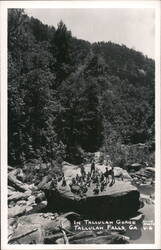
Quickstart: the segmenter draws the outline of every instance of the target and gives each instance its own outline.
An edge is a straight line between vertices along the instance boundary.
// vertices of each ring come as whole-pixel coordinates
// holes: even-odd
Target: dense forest
[[[154,111],[155,99],[155,64],[153,60],[139,52],[122,45],[115,44],[110,41],[106,42],[90,43],[73,36],[61,19],[57,27],[49,26],[32,17],[28,17],[22,9],[9,9],[8,14],[8,164],[13,165],[20,165],[33,159],[43,162],[61,161],[65,160],[75,163],[80,163],[88,152],[104,151],[109,153],[119,151],[120,145],[131,145],[140,143],[148,145],[149,149],[153,150],[155,127]],[[118,156],[113,154],[114,159]]]

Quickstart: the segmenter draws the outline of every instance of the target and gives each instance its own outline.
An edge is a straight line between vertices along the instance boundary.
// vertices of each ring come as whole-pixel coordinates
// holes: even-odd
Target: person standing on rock
[[[84,178],[86,174],[85,169],[83,163],[82,163],[80,167],[81,167],[81,174],[83,178]]]
[[[91,177],[93,172],[94,175],[96,169],[95,168],[95,162],[93,158],[91,165]]]
[[[73,176],[72,180],[72,184],[75,185],[76,184],[76,180]]]
[[[115,182],[114,169],[113,165],[109,171],[109,175],[111,175],[112,181],[111,182],[112,186]]]
[[[56,177],[54,176],[51,180],[50,188],[52,189],[53,188],[57,188],[57,186],[58,182]]]
[[[99,194],[99,185],[97,183],[96,186],[93,191],[95,195]]]
[[[104,179],[101,183],[101,186],[100,191],[103,192],[105,188],[106,184]]]
[[[63,177],[62,186],[66,186],[67,184],[65,178],[66,177]]]
[[[89,171],[87,174],[87,181],[91,180],[91,173]]]
[[[104,180],[104,175],[101,171],[100,181],[103,182]]]
[[[109,172],[107,167],[106,166],[106,170],[104,174],[106,180],[106,184],[109,183]],[[108,181],[107,182],[107,180],[108,180]]]
[[[77,183],[81,182],[80,181],[80,178],[78,174],[77,173],[76,178]]]

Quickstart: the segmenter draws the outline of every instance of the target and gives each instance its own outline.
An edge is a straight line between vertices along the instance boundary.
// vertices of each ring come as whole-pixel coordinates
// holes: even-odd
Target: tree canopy
[[[28,17],[22,9],[9,9],[8,14],[8,158],[9,164],[21,164],[34,158],[44,161],[48,161],[64,159],[77,163],[82,161],[82,152],[94,152],[102,148],[108,151],[112,147],[113,152],[117,145],[124,144],[128,145],[139,143],[145,143],[151,145],[154,140],[154,127],[155,123],[154,118],[155,96],[155,64],[153,60],[145,56],[139,52],[122,45],[115,44],[111,42],[100,42],[92,44],[86,41],[73,37],[71,32],[61,20],[57,27],[52,27],[44,24],[32,17]]]

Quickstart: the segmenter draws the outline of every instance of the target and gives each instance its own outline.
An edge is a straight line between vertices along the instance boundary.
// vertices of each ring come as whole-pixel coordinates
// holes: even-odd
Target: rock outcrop
[[[76,194],[72,192],[69,185],[72,178],[76,176],[76,174],[80,174],[80,167],[64,163],[63,170],[67,184],[64,188],[61,182],[58,183],[57,189],[50,189],[45,191],[48,203],[48,209],[57,211],[62,210],[75,211],[79,213],[86,214],[91,216],[111,218],[114,217],[123,217],[132,214],[138,210],[140,206],[139,198],[140,194],[135,186],[131,185],[129,181],[131,178],[126,171],[119,168],[114,169],[115,176],[118,176],[115,181],[115,185],[107,185],[104,191],[94,194],[93,191],[95,184],[91,184],[91,185],[83,198]],[[105,171],[106,166],[102,165],[97,165],[98,171]],[[90,171],[90,165],[85,165],[85,171],[88,172]],[[127,183],[125,180],[123,181],[118,177],[122,174],[124,179],[128,180]]]
[[[23,215],[33,213],[40,212],[45,208],[47,204],[46,199],[43,192],[38,190],[36,186],[34,184],[30,185],[27,184],[17,179],[17,174],[21,173],[21,176],[23,176],[23,173],[16,169],[10,171],[8,175],[8,217],[10,218],[19,217]]]
[[[9,219],[9,243],[12,244],[43,244],[45,240],[45,238],[60,232],[60,228],[63,228],[64,230],[69,229],[71,224],[70,223],[68,219],[64,216],[59,216],[58,214],[48,213],[34,213],[34,214],[22,216],[16,219]]]

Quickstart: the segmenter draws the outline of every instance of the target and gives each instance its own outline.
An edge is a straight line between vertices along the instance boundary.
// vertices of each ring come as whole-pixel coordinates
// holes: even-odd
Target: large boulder
[[[48,213],[34,213],[36,214],[27,215],[14,219],[9,219],[9,243],[12,244],[18,244],[16,243],[23,244],[43,244],[44,242],[45,237],[47,237],[56,233],[60,232],[60,228],[66,229],[70,229],[71,225],[68,219],[63,216],[58,216],[58,214]]]
[[[48,176],[44,176],[41,181],[37,186],[38,189],[42,189],[46,188],[46,184],[50,182],[52,178],[53,177],[46,175]]]
[[[128,181],[132,181],[132,177],[130,176],[126,170],[119,167],[115,167],[114,170],[114,176],[120,178],[120,177],[124,179],[122,180]]]
[[[147,167],[146,170],[147,171],[151,173],[155,174],[155,168],[149,167]]]
[[[71,178],[75,177],[78,173],[80,176],[80,167],[69,164],[64,163],[62,168],[64,173],[67,184],[64,188],[61,183],[61,181],[58,185],[57,190],[50,189],[45,191],[47,199],[48,204],[48,208],[54,211],[57,210],[64,210],[75,211],[79,213],[87,214],[92,216],[94,215],[97,217],[118,217],[126,215],[126,216],[131,214],[135,212],[140,208],[140,204],[139,197],[140,195],[136,187],[132,185],[128,182],[123,181],[119,179],[115,181],[115,184],[111,185],[107,185],[103,191],[98,194],[94,194],[93,191],[95,184],[92,183],[84,197],[80,197],[79,195],[72,193],[69,184],[71,182]],[[106,165],[97,165],[98,172],[99,171],[105,172]],[[90,171],[90,164],[85,165],[85,171],[88,172]],[[117,170],[115,168],[115,174],[118,173],[118,170],[121,171],[118,167]]]
[[[29,189],[29,185],[25,184],[21,181],[17,179],[17,171],[16,169],[8,173],[8,185],[16,189],[16,191],[24,192],[28,190]]]
[[[20,217],[18,222],[21,224],[25,225],[32,224],[36,225],[38,224],[42,226],[45,232],[45,235],[47,235],[51,233],[55,233],[60,231],[60,227],[62,227],[66,229],[68,229],[72,226],[71,225],[68,219],[63,216],[58,216],[58,214],[54,213],[36,213]]]
[[[8,166],[8,172],[15,170],[14,169],[14,167],[10,166]]]
[[[23,215],[26,213],[26,206],[20,206],[16,205],[16,206],[9,208],[8,209],[8,218],[10,218]]]
[[[87,231],[83,231],[78,233],[73,236],[69,236],[68,239],[69,243],[72,244],[124,244],[129,243],[129,237],[124,236],[117,233],[108,233],[107,231],[101,232]],[[63,237],[56,240],[57,245],[58,244],[65,244],[64,239]]]
[[[31,191],[29,190],[23,193],[24,192],[14,192],[10,193],[12,192],[8,193],[10,194],[8,198],[8,203],[12,202],[12,201],[16,202],[20,200],[27,200],[30,195],[31,197]]]
[[[24,226],[23,224],[18,224],[16,230],[10,231],[9,240],[8,244],[43,244],[44,242],[44,232],[43,227],[39,224],[36,225],[32,224],[28,224]]]
[[[10,186],[8,186],[8,197],[11,196],[15,191],[16,193],[16,189]]]
[[[136,171],[140,170],[143,166],[142,164],[138,163],[134,163],[132,164],[127,166],[127,169],[130,171]]]
[[[148,166],[145,170],[146,175],[148,175],[148,177],[154,178],[155,176],[155,168],[149,167]]]
[[[125,244],[129,243],[128,241],[128,237],[126,237],[122,235],[116,234],[118,235],[113,234],[112,236],[112,234],[110,235],[94,237],[84,238],[76,240],[71,241],[71,244]]]
[[[111,187],[108,186],[107,189],[95,196],[91,187],[87,192],[85,198],[82,198],[74,194],[67,188],[63,190],[62,189],[56,190],[47,190],[46,194],[48,203],[48,208],[53,211],[58,210],[56,211],[63,210],[76,211],[76,212],[98,217],[118,217],[126,215],[126,216],[130,215],[135,212],[140,208],[139,193],[136,188],[128,183],[125,183],[120,181]]]

